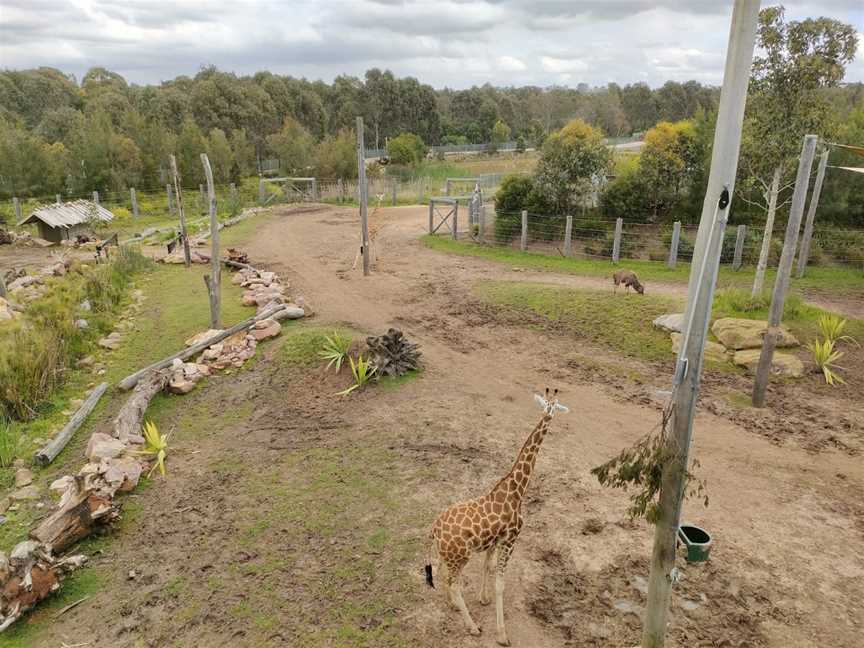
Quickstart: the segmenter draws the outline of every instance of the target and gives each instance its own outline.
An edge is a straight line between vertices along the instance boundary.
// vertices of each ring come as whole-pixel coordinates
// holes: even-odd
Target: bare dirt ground
[[[282,273],[313,306],[319,325],[341,323],[371,334],[395,325],[421,344],[427,368],[420,378],[391,389],[369,390],[348,399],[333,397],[341,377],[280,365],[277,347],[237,377],[217,376],[185,399],[166,479],[133,496],[135,514],[95,563],[107,575],[104,590],[53,622],[44,646],[88,642],[96,646],[494,646],[494,608],[479,605],[479,559],[467,567],[466,602],[484,632],[480,638],[466,636],[457,613],[447,607],[443,591],[424,587],[425,534],[439,509],[485,491],[506,471],[539,416],[530,394],[547,386],[558,387],[572,414],[559,416],[541,452],[525,505],[526,523],[508,569],[505,614],[513,646],[636,646],[652,537],[650,527],[625,520],[626,495],[599,488],[589,470],[644,434],[658,421],[656,389],[666,386],[667,373],[637,384],[608,373],[601,364],[618,362],[558,331],[499,318],[471,296],[472,283],[487,278],[596,287],[596,280],[507,270],[496,264],[431,252],[418,242],[427,212],[422,208],[381,209],[373,277],[351,269],[359,233],[354,209],[287,210],[261,224],[245,246],[252,259]],[[706,382],[706,403],[697,416],[694,449],[708,483],[710,508],[688,502],[684,519],[709,529],[715,537],[710,563],[683,566],[683,580],[673,595],[671,634],[675,646],[857,647],[864,632],[864,471],[861,467],[860,411],[836,413],[836,429],[825,431],[820,416],[843,403],[819,404],[788,387],[771,388],[792,413],[743,413],[721,405],[725,379]],[[811,435],[841,441],[810,443]]]

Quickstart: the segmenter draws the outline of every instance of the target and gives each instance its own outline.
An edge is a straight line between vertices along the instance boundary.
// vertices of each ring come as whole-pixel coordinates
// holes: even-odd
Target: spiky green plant
[[[350,337],[345,336],[336,331],[334,331],[332,336],[325,336],[325,341],[322,350],[318,353],[323,359],[328,360],[327,367],[328,369],[334,366],[337,373],[341,370],[341,367],[348,355],[352,341]]]
[[[167,435],[159,433],[157,426],[151,421],[145,421],[143,428],[145,443],[144,448],[137,453],[152,457],[155,462],[147,476],[150,477],[154,471],[158,468],[162,476],[165,476],[166,472],[164,463],[168,448],[167,441]]]
[[[820,340],[818,339],[806,344],[813,357],[813,361],[822,372],[827,384],[831,385],[840,384],[845,384],[845,381],[835,370],[842,368],[835,365],[836,361],[843,357],[844,353],[835,349],[835,341],[830,339]]]
[[[827,313],[822,315],[818,319],[818,327],[823,339],[835,343],[841,341],[846,341],[858,345],[857,341],[849,335],[842,335],[848,321],[832,313]]]
[[[349,361],[351,368],[352,375],[354,378],[354,384],[346,390],[338,393],[338,395],[346,395],[357,389],[362,388],[371,381],[372,377],[375,373],[377,368],[369,361],[364,359],[362,354],[359,354],[356,364],[353,358],[349,356]]]

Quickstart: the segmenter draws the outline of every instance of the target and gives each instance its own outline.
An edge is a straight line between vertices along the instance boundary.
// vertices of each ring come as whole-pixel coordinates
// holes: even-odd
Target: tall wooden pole
[[[130,197],[131,201],[132,213],[135,218],[139,217],[139,208],[137,200],[137,194],[135,188],[130,188]]]
[[[219,231],[217,215],[216,193],[211,166],[207,154],[203,153],[200,155],[206,178],[209,210],[211,249],[211,275],[204,277],[208,288],[211,314],[210,329],[220,329],[221,263],[219,255]]]
[[[821,155],[814,185],[811,196],[801,244],[799,251],[797,270],[797,278],[803,277],[808,261],[812,239],[815,216],[819,201],[829,155],[829,151],[827,148]]]
[[[18,197],[13,197],[13,206],[15,217],[16,225],[20,223],[22,219],[22,212],[21,205],[20,201]]]
[[[756,407],[763,407],[775,348],[790,280],[793,261],[798,240],[798,235],[809,183],[809,179],[818,139],[817,135],[805,135],[801,153],[783,247],[774,287],[768,321],[768,327],[763,339],[763,344],[754,382],[752,404]]]
[[[169,159],[174,186],[174,192],[176,195],[176,203],[179,216],[180,234],[184,252],[184,260],[187,268],[191,267],[191,255],[186,228],[181,186],[175,155],[171,154]],[[169,205],[171,197],[171,184],[168,185]]]
[[[761,295],[764,283],[764,278],[770,254],[770,248],[773,232],[773,226],[780,187],[782,169],[779,165],[774,171],[771,186],[769,192],[769,202],[765,226],[763,230],[762,242],[759,259],[757,265],[752,292],[753,298]]]
[[[671,590],[674,581],[677,534],[681,515],[693,422],[700,384],[702,362],[728,210],[729,196],[733,195],[747,91],[759,10],[759,0],[735,0],[733,11],[708,184],[691,269],[684,329],[673,381],[672,420],[666,448],[669,457],[663,467],[659,500],[659,515],[656,524],[642,641],[643,648],[660,648],[664,647]]]
[[[368,208],[367,204],[368,196],[368,189],[366,181],[364,131],[363,118],[358,116],[356,119],[357,141],[358,175],[358,189],[360,206],[361,228],[361,249],[363,260],[363,268],[364,276],[370,275],[369,248],[368,215]]]

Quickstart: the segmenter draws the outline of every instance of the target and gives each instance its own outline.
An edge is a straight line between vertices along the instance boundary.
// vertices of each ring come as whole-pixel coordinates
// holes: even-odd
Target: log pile
[[[370,361],[376,367],[376,376],[399,376],[420,368],[420,352],[417,344],[409,342],[399,329],[390,328],[385,335],[368,337],[366,341]]]

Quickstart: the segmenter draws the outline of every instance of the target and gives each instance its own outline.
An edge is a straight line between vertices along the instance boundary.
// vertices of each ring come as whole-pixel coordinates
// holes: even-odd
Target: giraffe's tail
[[[434,531],[429,534],[427,558],[427,562],[425,566],[425,576],[427,585],[434,589],[435,587],[433,578],[432,565],[433,554],[435,545],[435,540]]]

